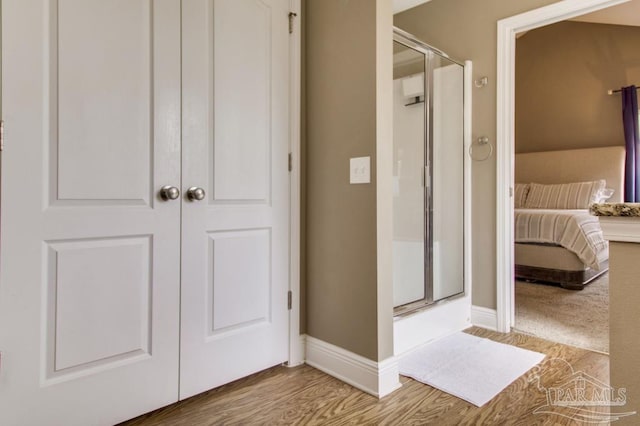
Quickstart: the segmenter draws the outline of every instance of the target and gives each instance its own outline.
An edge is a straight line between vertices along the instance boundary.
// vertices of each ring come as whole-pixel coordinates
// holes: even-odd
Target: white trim
[[[600,223],[604,234],[604,238],[611,241],[621,242],[640,243],[640,217],[599,217]]]
[[[463,171],[464,177],[463,190],[464,194],[463,205],[463,242],[464,246],[463,250],[464,284],[465,296],[468,300],[469,306],[472,302],[473,281],[472,266],[472,234],[473,213],[472,192],[472,163],[471,158],[468,154],[472,141],[472,113],[473,71],[473,62],[467,59],[464,63],[464,93],[463,91],[464,116],[463,120],[464,124],[463,145],[464,145],[463,158]]]
[[[394,357],[392,357],[377,363],[378,373],[378,393],[377,397],[382,398],[390,394],[401,387],[402,385],[399,379],[399,371],[398,360]]]
[[[517,33],[529,30],[561,21],[580,15],[626,2],[630,0],[564,0],[550,5],[498,21],[497,68],[497,126],[496,149],[497,172],[496,179],[497,220],[496,233],[497,329],[501,332],[508,332],[514,320],[514,315],[513,236],[513,206],[510,191],[514,181],[514,144],[515,134],[514,130],[515,102],[515,41]]]
[[[471,310],[471,323],[475,326],[495,331],[497,330],[497,313],[495,309],[491,309],[479,306],[472,305]]]
[[[395,356],[380,362],[373,361],[339,347],[310,336],[306,336],[306,363],[365,392],[377,397],[381,398],[401,387],[399,380],[398,364]]]
[[[289,315],[289,348],[287,365],[296,366],[304,363],[304,346],[300,338],[300,238],[301,234],[300,225],[301,192],[300,141],[301,88],[301,0],[290,0],[290,11],[297,14],[290,40],[290,152],[292,156],[292,169],[290,174],[290,264],[289,289],[292,293],[292,303]]]
[[[377,357],[382,358],[392,355],[393,351],[393,241],[393,127],[394,108],[393,87],[393,18],[389,0],[371,1],[375,8],[375,41],[376,49],[375,72],[376,116],[375,123],[375,187],[375,218],[376,228],[375,233],[376,249],[376,322],[375,327],[377,339]]]
[[[307,335],[305,334],[300,334],[299,337],[299,346],[302,350],[301,349],[302,359],[302,363],[306,363],[306,353]]]

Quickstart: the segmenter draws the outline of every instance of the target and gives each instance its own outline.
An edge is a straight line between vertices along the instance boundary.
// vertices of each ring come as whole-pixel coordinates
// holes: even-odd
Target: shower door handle
[[[430,171],[429,165],[425,165],[423,169],[422,183],[424,188],[429,188],[431,184]]]

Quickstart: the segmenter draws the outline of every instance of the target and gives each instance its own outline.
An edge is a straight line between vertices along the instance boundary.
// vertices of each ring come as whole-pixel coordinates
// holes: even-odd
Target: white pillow
[[[514,208],[524,208],[526,201],[530,188],[530,184],[526,183],[516,183],[514,190]]]
[[[588,182],[581,182],[545,185],[536,183],[531,183],[529,192],[525,204],[526,208],[557,209],[588,209],[590,205],[598,201],[598,196],[607,183],[603,180]]]

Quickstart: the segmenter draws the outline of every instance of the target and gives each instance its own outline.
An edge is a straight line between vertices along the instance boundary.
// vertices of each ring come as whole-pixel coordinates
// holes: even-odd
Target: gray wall
[[[380,227],[377,203],[380,199],[376,173],[377,148],[380,126],[378,103],[383,95],[379,93],[380,51],[388,51],[388,84],[391,88],[391,21],[389,8],[388,33],[383,47],[376,38],[381,20],[376,15],[380,4],[389,0],[307,0],[305,6],[306,109],[305,124],[306,180],[305,184],[306,246],[306,334],[373,360],[384,359],[392,354],[392,303],[390,278],[382,277],[378,257]],[[371,184],[349,185],[349,157],[371,156]]]
[[[473,137],[487,135],[495,145],[496,131],[496,71],[497,21],[527,11],[553,3],[555,0],[433,0],[425,4],[394,16],[394,25],[413,34],[427,43],[443,50],[453,57],[473,61],[474,79],[486,75],[489,79],[489,86],[473,90]],[[472,163],[472,199],[474,216],[472,226],[473,305],[496,309],[496,239],[496,163],[494,154],[488,161]]]
[[[517,40],[516,57],[516,152],[528,152],[624,145],[624,139],[621,116],[621,94],[607,95],[607,90],[640,83],[640,27],[598,24],[566,21],[529,31]]]

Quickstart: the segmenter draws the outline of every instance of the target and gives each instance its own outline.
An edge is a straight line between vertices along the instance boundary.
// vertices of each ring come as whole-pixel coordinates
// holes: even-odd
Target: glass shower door
[[[429,274],[425,274],[425,245],[426,237],[425,214],[426,206],[424,178],[425,166],[426,115],[425,100],[425,54],[398,42],[394,42],[394,131],[393,154],[393,219],[394,306],[398,307],[422,302],[428,297],[426,279]]]
[[[464,70],[463,66],[434,52],[429,62],[430,74],[430,104],[429,135],[432,170],[431,209],[429,213],[432,223],[432,298],[434,302],[462,293],[464,289],[464,160],[465,156],[464,145]]]
[[[440,51],[396,30],[394,34],[394,124],[393,157],[393,249],[394,313],[400,315],[422,308],[444,299],[464,293],[464,255],[465,251],[464,232],[464,128],[464,66]]]

